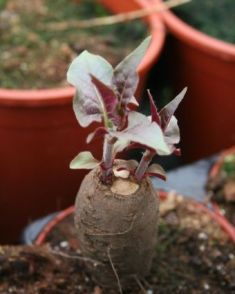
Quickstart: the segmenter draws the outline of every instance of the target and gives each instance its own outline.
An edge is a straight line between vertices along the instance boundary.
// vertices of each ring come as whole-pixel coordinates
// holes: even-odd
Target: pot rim
[[[185,22],[175,15],[169,10],[166,10],[160,13],[167,26],[170,31],[174,34],[182,41],[212,56],[216,56],[223,60],[228,62],[235,61],[235,45],[231,43],[217,39],[217,38],[210,36],[194,28]],[[163,0],[155,0],[163,4],[164,6]]]
[[[216,211],[213,211],[209,209],[206,205],[200,202],[198,202],[194,200],[195,207],[199,209],[199,211],[206,212],[209,216],[210,214],[211,219],[218,223],[218,224],[221,228],[228,236],[231,241],[235,243],[235,229],[226,219],[222,214]],[[75,212],[75,206],[71,206],[60,212],[47,223],[43,228],[36,238],[34,242],[34,244],[39,246],[43,245],[48,234],[53,228],[53,227],[69,215]],[[168,193],[162,190],[159,191],[155,193],[159,193],[160,199],[164,201],[168,196]]]
[[[38,107],[52,105],[59,105],[70,104],[74,95],[75,91],[74,87],[70,86],[66,87],[47,89],[38,89],[30,90],[26,89],[22,90],[18,89],[12,89],[0,88],[0,104],[7,106],[19,106]],[[159,55],[163,46],[165,38],[165,28],[163,23],[161,19],[158,15],[154,14],[155,15],[150,15],[143,20],[146,22],[152,37],[151,43],[142,61],[138,68],[138,73],[141,74],[147,72],[151,66],[155,61]],[[139,8],[143,8],[151,5],[147,0],[131,0],[139,6]],[[109,1],[111,0],[103,0],[103,2]]]

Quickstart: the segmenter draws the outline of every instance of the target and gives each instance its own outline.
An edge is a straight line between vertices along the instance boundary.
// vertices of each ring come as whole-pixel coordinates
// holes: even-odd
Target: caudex
[[[93,169],[85,177],[78,192],[75,205],[75,223],[82,253],[87,259],[86,265],[96,282],[103,287],[116,289],[120,292],[129,287],[148,274],[157,243],[158,211],[158,201],[149,176],[153,175],[165,180],[166,175],[162,167],[156,164],[149,165],[155,155],[179,154],[180,150],[174,146],[180,141],[179,129],[174,113],[185,94],[186,88],[159,112],[149,90],[148,92],[151,111],[151,115],[147,116],[131,109],[131,105],[139,106],[134,96],[139,80],[137,69],[151,41],[151,37],[148,37],[130,54],[114,68],[103,57],[84,51],[71,63],[67,75],[68,82],[77,88],[73,103],[74,112],[79,123],[82,127],[86,127],[95,121],[101,124],[86,139],[88,144],[92,142],[99,137],[103,137],[103,155],[100,161],[94,158],[89,151],[80,152],[71,162],[70,169]],[[118,153],[128,148],[142,148],[144,152],[140,163],[134,160],[116,160]]]

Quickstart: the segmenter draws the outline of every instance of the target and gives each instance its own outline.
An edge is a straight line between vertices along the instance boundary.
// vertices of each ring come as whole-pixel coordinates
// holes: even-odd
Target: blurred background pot
[[[1,144],[0,161],[0,176],[1,180],[0,191],[0,243],[8,243],[17,241],[21,230],[28,222],[43,215],[70,205],[73,201],[80,183],[84,176],[84,172],[69,171],[69,162],[79,152],[86,149],[85,139],[94,127],[83,129],[78,125],[72,110],[72,98],[74,94],[74,89],[69,87],[60,89],[30,90],[16,90],[0,89],[0,140]],[[159,16],[153,15],[145,18],[152,35],[152,42],[143,61],[138,68],[141,80],[137,95],[141,93],[149,70],[158,57],[164,42],[165,31]],[[120,1],[103,0],[101,1],[111,12],[118,13],[143,8],[149,5],[148,1],[140,0]],[[101,158],[101,151],[98,143],[89,147],[96,158]]]
[[[222,153],[217,160],[213,165],[209,173],[206,188],[208,197],[212,203],[213,208],[217,213],[222,215],[228,219],[234,228],[235,233],[235,146],[230,148],[222,152]]]
[[[188,91],[187,96],[182,104],[178,115],[182,137],[182,154],[185,162],[189,162],[206,156],[228,147],[235,143],[235,91],[234,87],[235,83],[235,45],[225,42],[209,36],[190,26],[170,11],[163,11],[161,15],[168,29],[172,36],[169,40],[168,49],[168,66],[175,92],[179,92],[183,87],[188,86]],[[149,3],[161,3],[164,5],[162,0],[150,0]]]

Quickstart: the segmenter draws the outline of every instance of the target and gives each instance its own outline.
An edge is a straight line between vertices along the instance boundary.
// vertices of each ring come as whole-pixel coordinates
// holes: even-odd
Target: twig
[[[76,21],[77,20],[72,20],[68,22],[53,23],[49,23],[46,28],[49,29],[57,31],[61,31],[65,30],[69,28],[89,28],[99,26],[108,25],[112,25],[112,24],[124,22],[144,17],[150,15],[154,13],[158,13],[177,6],[190,2],[192,0],[168,0],[170,1],[164,2],[164,5],[161,3],[156,4],[149,7],[129,12],[103,17],[99,17],[86,20]],[[46,27],[43,25],[39,27],[41,28]]]
[[[117,272],[112,261],[111,255],[110,252],[110,247],[108,247],[107,251],[107,255],[111,266],[117,281],[118,286],[120,294],[123,294],[123,292],[119,277]]]

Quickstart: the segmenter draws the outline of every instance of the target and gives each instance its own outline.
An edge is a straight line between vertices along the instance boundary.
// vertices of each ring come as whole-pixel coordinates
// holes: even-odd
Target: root
[[[63,252],[58,252],[50,248],[49,250],[52,254],[60,256],[66,258],[70,259],[79,260],[81,261],[93,263],[94,268],[95,267],[100,264],[102,264],[102,263],[96,260],[86,257],[71,255],[67,254]]]
[[[107,255],[111,266],[117,281],[118,286],[120,294],[123,294],[123,292],[119,277],[114,265],[112,261],[111,255],[110,252],[111,248],[109,247],[107,250]]]
[[[128,229],[125,230],[121,232],[111,233],[94,233],[96,234],[92,233],[93,234],[89,233],[86,233],[86,235],[91,236],[109,236],[124,235],[131,231],[133,229],[134,223],[136,219],[137,216],[135,215],[132,220],[131,224]]]

